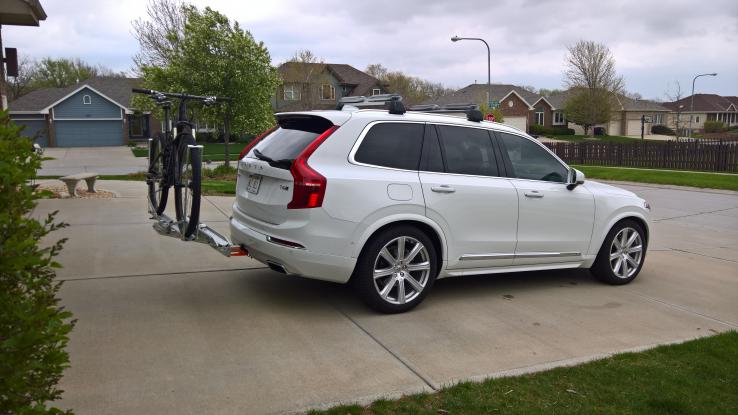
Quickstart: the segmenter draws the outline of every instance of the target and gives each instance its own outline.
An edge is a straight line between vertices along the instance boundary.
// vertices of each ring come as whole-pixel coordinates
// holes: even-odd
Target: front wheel
[[[612,285],[622,285],[630,282],[637,277],[644,264],[647,247],[647,241],[643,227],[638,223],[632,220],[625,220],[616,224],[610,231],[606,237],[595,261],[590,270],[599,280]]]
[[[370,240],[359,259],[353,281],[358,293],[371,308],[384,313],[398,313],[408,311],[421,303],[434,284],[437,272],[437,255],[433,243],[426,234],[414,227],[408,226],[398,226],[381,232]]]
[[[177,169],[178,173],[175,185],[175,204],[177,221],[179,222],[180,231],[185,239],[190,239],[195,235],[199,222],[200,208],[202,156],[200,148],[188,147],[188,144],[194,145],[194,139],[190,136],[186,137],[181,137],[181,144],[178,153],[178,158]]]

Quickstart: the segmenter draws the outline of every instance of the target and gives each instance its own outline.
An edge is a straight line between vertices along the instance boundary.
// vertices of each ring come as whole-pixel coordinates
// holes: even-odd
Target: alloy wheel
[[[618,278],[625,279],[632,277],[637,271],[641,263],[643,256],[643,244],[641,236],[638,231],[630,227],[625,227],[618,232],[613,240],[610,248],[609,259],[611,269]]]
[[[419,240],[408,236],[400,236],[390,241],[382,247],[374,262],[373,273],[373,280],[375,288],[382,299],[392,304],[403,304],[412,301],[420,295],[428,283],[431,269],[428,250]]]

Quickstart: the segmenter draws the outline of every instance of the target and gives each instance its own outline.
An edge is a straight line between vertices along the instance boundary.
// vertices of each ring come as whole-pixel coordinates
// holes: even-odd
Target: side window
[[[487,130],[474,128],[447,126],[437,126],[443,153],[445,157],[447,173],[452,173],[487,176],[499,176],[498,169],[490,136]]]
[[[363,140],[354,157],[357,162],[386,167],[410,170],[417,170],[420,157],[424,128],[424,124],[414,123],[380,123],[371,127]]]
[[[527,139],[513,135],[504,133],[498,133],[499,137],[501,138],[510,160],[513,168],[513,176],[518,178],[536,180],[565,183],[567,175],[567,169],[547,151],[537,144]]]
[[[426,132],[423,147],[423,152],[420,170],[430,172],[445,172],[441,150],[435,126],[429,124],[426,128]]]

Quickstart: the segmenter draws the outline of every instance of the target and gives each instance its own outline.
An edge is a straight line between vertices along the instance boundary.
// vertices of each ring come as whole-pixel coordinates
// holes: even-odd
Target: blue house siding
[[[46,120],[42,119],[38,120],[24,120],[13,120],[15,124],[24,127],[21,132],[21,136],[30,138],[43,147],[48,147],[48,131]]]
[[[54,119],[67,119],[72,118],[77,119],[112,118],[121,119],[121,108],[88,88],[84,88],[53,107]],[[88,105],[83,102],[85,96],[89,96],[90,100]]]

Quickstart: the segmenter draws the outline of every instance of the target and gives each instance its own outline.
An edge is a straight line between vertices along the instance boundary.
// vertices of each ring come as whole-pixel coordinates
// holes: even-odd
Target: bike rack
[[[230,239],[211,228],[205,224],[200,223],[194,236],[187,238],[181,233],[178,222],[167,215],[163,213],[160,215],[156,213],[156,209],[149,199],[149,211],[151,218],[155,221],[153,225],[154,230],[161,235],[167,236],[179,239],[186,242],[195,242],[207,244],[226,257],[237,256],[248,256],[248,251],[241,246],[233,244]],[[195,148],[202,152],[204,146],[200,145],[188,145],[189,148]],[[149,149],[153,140],[149,138]]]

